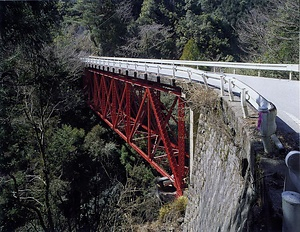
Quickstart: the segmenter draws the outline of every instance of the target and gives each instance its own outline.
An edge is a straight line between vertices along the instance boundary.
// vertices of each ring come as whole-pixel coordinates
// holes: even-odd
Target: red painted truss
[[[185,149],[185,103],[181,96],[181,88],[156,82],[136,78],[92,68],[86,68],[84,79],[84,86],[87,99],[89,106],[116,132],[163,176],[168,177],[172,182],[177,191],[178,196],[182,195],[188,170],[188,156]]]

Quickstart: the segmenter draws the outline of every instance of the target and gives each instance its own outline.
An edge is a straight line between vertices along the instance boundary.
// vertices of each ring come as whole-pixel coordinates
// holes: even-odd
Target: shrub
[[[167,221],[169,222],[173,222],[179,218],[184,216],[188,200],[186,196],[181,196],[174,201],[161,207],[161,208],[159,211],[159,219],[161,222],[165,222]]]

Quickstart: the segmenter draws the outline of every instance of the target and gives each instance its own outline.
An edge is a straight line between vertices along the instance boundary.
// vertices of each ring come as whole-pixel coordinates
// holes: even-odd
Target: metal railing
[[[188,61],[171,60],[149,59],[128,58],[102,57],[91,56],[87,58],[82,58],[82,60],[87,66],[95,68],[103,68],[108,67],[116,70],[131,71],[138,73],[150,74],[158,76],[164,76],[173,79],[178,79],[185,80],[189,82],[196,82],[204,84],[208,88],[209,86],[220,89],[221,96],[225,96],[225,91],[228,92],[229,100],[233,102],[234,96],[239,95],[239,97],[244,119],[248,117],[247,101],[259,112],[259,127],[264,145],[265,151],[267,153],[271,152],[271,144],[270,139],[273,140],[278,148],[284,148],[275,134],[276,130],[276,124],[275,120],[277,112],[274,104],[270,102],[257,92],[246,84],[232,76],[232,74],[219,73],[200,70],[199,67],[235,68],[244,69],[263,70],[278,71],[299,72],[299,66],[291,64],[260,64],[240,63],[218,62]]]
[[[257,70],[259,76],[261,71],[276,71],[289,72],[289,78],[291,79],[293,72],[300,72],[300,64],[273,64],[251,63],[225,62],[201,61],[174,60],[152,59],[129,58],[115,57],[103,57],[91,56],[88,58],[92,58],[99,59],[109,61],[115,62],[119,61],[124,62],[132,62],[152,64],[163,64],[179,66],[190,66],[195,68],[200,67],[212,67],[213,69],[218,68],[229,68],[233,69],[233,73],[235,74],[236,70],[239,69]]]
[[[235,93],[240,95],[240,96],[243,113],[244,118],[248,117],[248,113],[246,105],[246,100],[257,110],[266,109],[270,110],[274,108],[274,105],[254,90],[244,83],[223,73],[217,73],[205,71],[190,67],[186,67],[192,65],[199,66],[227,67],[232,67],[236,64],[232,63],[227,66],[225,62],[209,62],[187,61],[178,61],[151,59],[125,58],[99,57],[91,56],[90,57],[81,59],[87,64],[97,66],[105,66],[117,69],[128,70],[161,76],[165,76],[171,78],[203,83],[206,86],[213,86],[220,89],[221,93],[221,96],[224,96],[226,90],[229,95],[229,99],[233,102]],[[284,67],[282,66],[280,70],[286,70],[290,67],[296,68],[293,66],[288,66]],[[242,67],[242,65],[238,62],[235,67]],[[254,68],[259,66],[254,64],[251,67]],[[250,64],[246,65],[250,69]],[[260,67],[262,69],[264,65]],[[279,71],[279,65],[277,68]]]

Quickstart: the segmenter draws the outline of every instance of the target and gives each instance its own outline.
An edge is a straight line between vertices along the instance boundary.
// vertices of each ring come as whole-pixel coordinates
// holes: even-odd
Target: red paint
[[[84,88],[88,104],[96,113],[104,121],[163,176],[167,177],[172,181],[174,186],[177,190],[177,195],[181,196],[185,187],[185,179],[188,173],[188,169],[187,165],[189,157],[185,150],[185,103],[181,96],[181,88],[174,86],[159,83],[105,71],[91,68],[86,68],[84,78]],[[161,92],[166,92],[173,96],[171,105],[167,106],[163,104],[160,98]]]

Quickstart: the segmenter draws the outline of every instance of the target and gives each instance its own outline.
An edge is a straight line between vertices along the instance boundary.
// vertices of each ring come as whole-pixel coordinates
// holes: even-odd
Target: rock
[[[177,219],[177,221],[180,225],[181,224],[184,222],[184,219],[185,218],[181,217]]]

